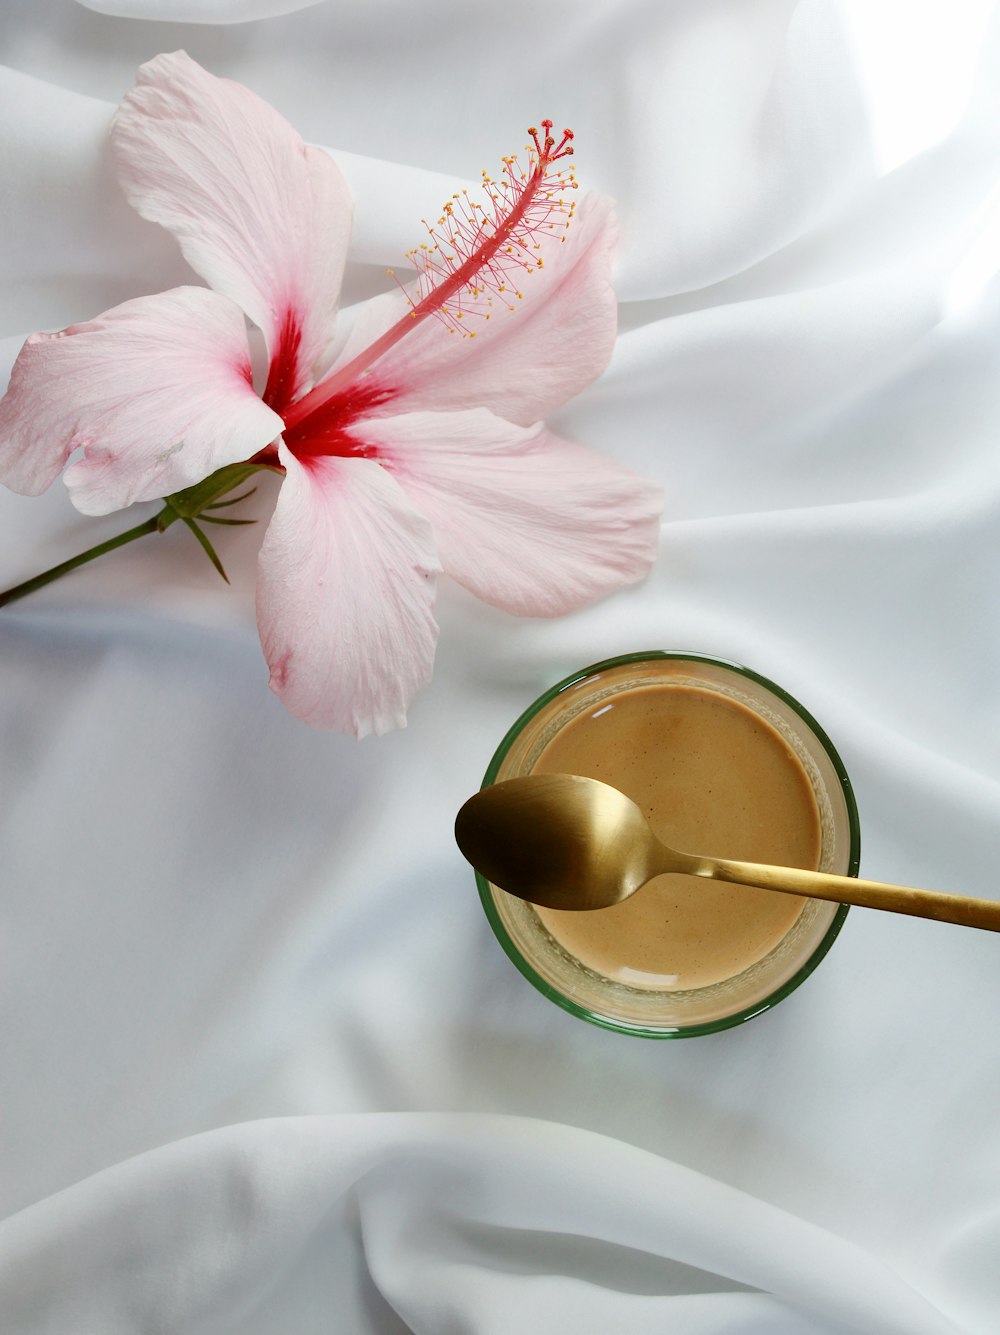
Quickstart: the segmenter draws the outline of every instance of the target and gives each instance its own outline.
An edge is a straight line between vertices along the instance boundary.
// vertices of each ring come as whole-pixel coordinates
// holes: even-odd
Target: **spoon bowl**
[[[532,903],[556,910],[593,910],[609,907],[623,900],[657,874],[658,845],[641,810],[622,792],[606,784],[576,775],[546,774],[508,780],[485,789],[465,803],[456,817],[456,840],[465,858],[492,883]]]

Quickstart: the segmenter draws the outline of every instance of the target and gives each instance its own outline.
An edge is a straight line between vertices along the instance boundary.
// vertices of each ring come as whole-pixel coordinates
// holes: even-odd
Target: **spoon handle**
[[[860,879],[808,870],[709,858],[698,858],[695,874],[733,883],[921,917],[1000,932],[1000,902]]]

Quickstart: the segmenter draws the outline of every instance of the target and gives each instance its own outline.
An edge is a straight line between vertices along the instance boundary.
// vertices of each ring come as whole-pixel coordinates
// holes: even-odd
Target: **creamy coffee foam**
[[[636,801],[663,842],[686,852],[815,869],[820,851],[820,821],[812,790],[800,763],[769,723],[740,704],[705,688],[665,684],[627,690],[576,717],[546,746],[532,770],[536,773],[575,773],[606,781]],[[674,990],[701,987],[734,976],[768,953],[790,929],[803,906],[801,898],[678,875],[659,877],[623,903],[605,911],[573,912],[537,909],[542,922],[568,952],[599,973],[636,987]]]

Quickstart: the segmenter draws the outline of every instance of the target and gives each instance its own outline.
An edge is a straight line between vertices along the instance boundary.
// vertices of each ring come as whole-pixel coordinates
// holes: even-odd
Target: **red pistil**
[[[542,267],[539,236],[556,234],[568,226],[574,206],[563,201],[558,191],[576,189],[575,179],[563,169],[551,171],[554,163],[573,154],[571,131],[565,130],[558,145],[551,133],[552,121],[542,121],[544,137],[531,127],[530,171],[523,170],[513,156],[503,159],[504,172],[498,182],[483,174],[489,209],[468,199],[467,192],[451,197],[435,227],[426,223],[430,242],[409,253],[418,270],[418,299],[410,298],[411,310],[352,361],[318,385],[284,412],[287,442],[291,434],[302,443],[325,428],[327,405],[355,400],[357,382],[392,346],[429,316],[441,318],[451,330],[476,335],[464,322],[471,315],[489,320],[494,299],[511,311],[522,294],[512,276]]]
[[[574,153],[573,147],[566,147],[574,138],[573,131],[565,129],[560,143],[556,147],[554,138],[551,134],[553,123],[550,119],[544,119],[541,123],[545,133],[543,144],[539,142],[538,132],[535,127],[529,127],[529,133],[532,137],[539,161],[546,157],[551,162]]]

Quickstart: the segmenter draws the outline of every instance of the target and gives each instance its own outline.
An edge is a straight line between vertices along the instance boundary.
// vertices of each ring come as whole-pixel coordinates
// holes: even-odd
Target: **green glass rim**
[[[515,946],[498,914],[487,879],[476,870],[476,882],[486,916],[504,952],[520,972],[540,993],[569,1013],[599,1027],[641,1038],[670,1039],[703,1036],[740,1025],[777,1005],[804,982],[829,952],[847,916],[849,905],[839,905],[832,922],[814,951],[793,975],[767,997],[742,1010],[709,1022],[691,1025],[654,1027],[615,1019],[593,1011],[569,999],[541,977]],[[770,679],[738,663],[698,652],[650,650],[616,656],[583,668],[562,679],[531,704],[506,733],[493,756],[482,781],[481,789],[492,785],[511,746],[528,722],[561,692],[598,673],[630,664],[669,660],[698,662],[731,670],[767,689],[798,715],[825,750],[840,783],[846,807],[850,832],[848,875],[857,877],[860,865],[860,823],[853,788],[842,759],[823,728],[797,700]]]

